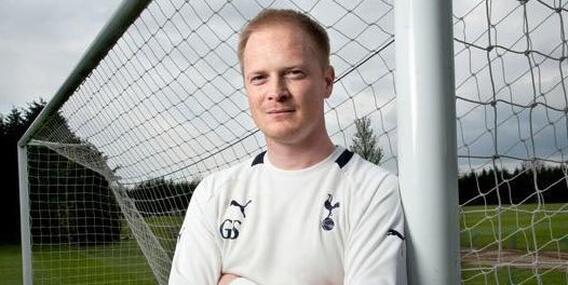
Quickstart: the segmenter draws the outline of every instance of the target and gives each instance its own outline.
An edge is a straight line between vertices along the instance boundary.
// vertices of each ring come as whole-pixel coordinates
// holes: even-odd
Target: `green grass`
[[[156,284],[154,277],[131,232],[126,222],[123,221],[121,236],[127,238],[117,243],[107,245],[91,246],[44,245],[33,247],[33,258],[34,284]],[[16,245],[0,246],[0,285],[22,284],[21,259],[20,247]],[[152,217],[145,219],[165,250],[173,253],[178,230],[184,217],[164,216],[162,217]]]
[[[78,247],[60,246],[48,246],[34,247],[33,260],[34,275],[35,283],[44,284],[155,284],[154,279],[148,266],[135,241],[130,240],[114,244],[101,246]]]
[[[497,270],[462,270],[462,284],[473,285],[487,285],[510,284],[537,285],[539,281],[532,270],[522,269],[508,267],[506,268],[500,268]],[[568,284],[568,272],[563,272],[556,270],[551,271],[541,270],[538,275],[542,284],[549,285],[553,285]]]
[[[150,217],[145,219],[148,224],[152,230],[153,234],[158,238],[162,247],[166,252],[173,254],[177,241],[177,237],[181,226],[183,222],[184,216],[160,216],[158,217]]]
[[[463,208],[460,214],[460,224],[461,230],[460,241],[462,249],[490,251],[496,251],[500,245],[502,250],[514,252],[520,255],[536,252],[542,253],[547,252],[551,253],[568,252],[568,204],[549,204],[544,206],[532,205],[521,205],[517,207],[504,206],[500,210],[494,206],[473,206]],[[568,271],[559,269],[540,268],[537,275],[532,269],[525,269],[508,266],[499,267],[483,266],[462,261],[462,284],[466,285],[521,284],[568,284]]]
[[[476,249],[495,250],[499,244],[495,241],[501,236],[501,247],[506,250],[517,250],[522,252],[547,251],[568,253],[568,204],[551,204],[540,208],[536,205],[523,205],[518,207],[497,209],[493,206],[483,207],[463,207],[460,219],[462,249]],[[33,264],[35,284],[155,284],[151,271],[134,240],[129,239],[110,245],[84,247],[54,246],[34,246]],[[542,284],[568,284],[568,271],[540,269],[537,275],[531,270],[512,267],[486,267],[464,262],[462,266],[462,285],[520,284],[539,284],[537,277],[541,279]],[[0,285],[21,284],[21,258],[19,246],[15,245],[0,246]],[[153,217],[146,220],[164,247],[173,251],[174,242],[177,230],[182,221],[182,217]],[[125,225],[122,236],[133,236]]]
[[[155,284],[154,278],[145,260],[134,241],[130,240],[110,245],[85,247],[53,246],[36,246],[33,250],[33,256],[34,284],[120,284]],[[20,246],[16,245],[5,245],[0,247],[0,285],[10,285],[22,283]]]
[[[20,246],[18,245],[0,245],[0,285],[5,285],[22,284],[22,266]]]
[[[498,247],[497,240],[501,240],[502,248],[526,251],[568,251],[568,204],[551,204],[539,207],[535,205],[523,205],[516,207],[504,207],[499,210],[490,205],[486,210],[484,206],[467,207],[463,209],[460,218],[461,235],[460,240],[462,247],[479,249],[483,248],[494,249]]]

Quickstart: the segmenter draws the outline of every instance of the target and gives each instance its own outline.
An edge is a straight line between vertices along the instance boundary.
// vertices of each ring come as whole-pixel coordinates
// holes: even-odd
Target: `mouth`
[[[267,111],[267,114],[274,115],[281,114],[292,113],[296,111],[293,109],[273,109],[275,110],[271,110]]]

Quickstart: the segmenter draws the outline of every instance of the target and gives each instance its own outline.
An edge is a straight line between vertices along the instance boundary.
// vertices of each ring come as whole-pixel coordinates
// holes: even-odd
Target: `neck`
[[[335,149],[335,147],[325,132],[325,135],[310,139],[306,139],[301,142],[293,143],[283,143],[268,139],[267,140],[267,144],[268,150],[267,154],[272,164],[280,169],[291,170],[303,169],[318,163],[330,155]]]

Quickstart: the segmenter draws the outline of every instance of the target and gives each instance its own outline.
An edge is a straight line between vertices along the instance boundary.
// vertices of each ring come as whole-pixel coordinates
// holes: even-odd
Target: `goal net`
[[[303,0],[293,1],[210,1],[154,0],[149,4],[88,74],[71,74],[81,79],[74,89],[59,95],[65,102],[35,123],[38,127],[25,142],[28,204],[32,278],[35,284],[166,284],[179,229],[193,190],[204,176],[254,156],[265,148],[264,139],[253,123],[248,109],[236,53],[238,32],[245,23],[262,9],[267,7],[290,8],[308,13],[325,26],[331,38],[332,50],[331,62],[337,74],[333,95],[326,101],[325,115],[328,131],[334,143],[350,148],[356,131],[355,120],[365,117],[369,119],[383,154],[380,165],[397,173],[397,142],[393,4],[392,0],[328,1]],[[565,79],[567,47],[564,28],[567,11],[563,2],[548,1],[468,1],[454,0],[454,21],[457,123],[458,138],[462,284],[564,284],[568,282],[568,199],[566,157],[568,142],[567,118],[568,102]]]
[[[567,150],[567,77],[566,4],[560,1],[454,1],[455,73],[459,164],[461,173],[459,182],[460,206],[462,284],[564,284],[568,282],[568,199],[566,158]]]

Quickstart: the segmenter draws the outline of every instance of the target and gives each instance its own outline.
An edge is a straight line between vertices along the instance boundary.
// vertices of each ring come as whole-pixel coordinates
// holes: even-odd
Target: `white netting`
[[[396,116],[395,112],[393,4],[389,1],[200,1],[154,0],[57,113],[45,123],[28,147],[34,280],[39,284],[117,284],[166,283],[178,229],[195,184],[203,176],[248,158],[263,150],[264,140],[252,122],[242,84],[236,53],[238,30],[253,16],[265,6],[293,8],[310,14],[327,28],[332,42],[332,61],[337,75],[333,96],[326,102],[327,128],[335,143],[349,147],[355,130],[354,120],[366,116],[370,118],[384,153],[381,164],[396,172]],[[460,174],[462,273],[462,284],[499,284],[568,283],[568,213],[565,160],[567,143],[565,72],[567,47],[564,32],[566,10],[561,2],[523,1],[454,1],[454,10],[458,143]]]
[[[568,284],[568,195],[566,171],[567,129],[566,57],[568,50],[565,31],[566,4],[562,1],[481,1],[474,3],[456,1],[454,5],[454,24],[459,165],[462,175],[460,181],[462,268],[462,284]]]

